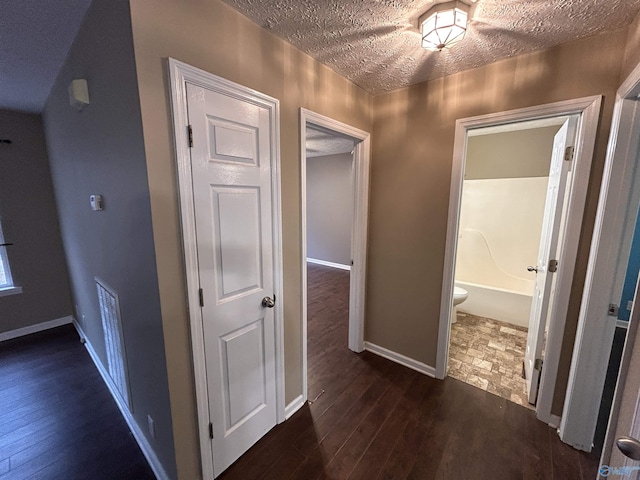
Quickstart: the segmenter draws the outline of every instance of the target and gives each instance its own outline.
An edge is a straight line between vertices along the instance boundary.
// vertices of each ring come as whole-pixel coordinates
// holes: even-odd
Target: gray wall
[[[41,119],[38,115],[0,110],[0,138],[13,140],[12,144],[0,144],[0,216],[6,242],[15,243],[7,249],[14,284],[23,288],[23,293],[0,297],[0,333],[9,331],[72,315],[72,308],[67,269],[62,246]]]
[[[176,471],[161,314],[150,210],[149,191],[131,31],[131,19],[128,4],[125,0],[94,0],[48,100],[43,115],[63,241],[65,248],[78,320],[101,360],[106,365],[105,347],[94,277],[98,277],[119,293],[134,417],[170,476],[175,479]],[[82,113],[71,109],[66,88],[74,77],[88,79],[90,104]],[[95,212],[90,209],[89,196],[95,193],[104,195],[105,211]],[[151,438],[147,426],[147,415],[151,415],[155,423],[156,438]]]
[[[350,266],[351,256],[351,233],[353,213],[353,193],[352,170],[353,156],[349,154],[333,155],[307,158],[307,257]]]
[[[561,125],[475,136],[468,138],[467,156],[465,168],[465,180],[507,178],[542,177],[548,176],[553,147],[553,139]]]

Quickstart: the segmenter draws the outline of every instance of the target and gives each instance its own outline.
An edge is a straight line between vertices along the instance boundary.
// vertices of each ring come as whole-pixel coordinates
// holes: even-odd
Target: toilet
[[[458,286],[454,286],[453,301],[453,306],[451,316],[451,323],[457,323],[457,306],[463,302],[468,298],[468,292],[463,288]]]

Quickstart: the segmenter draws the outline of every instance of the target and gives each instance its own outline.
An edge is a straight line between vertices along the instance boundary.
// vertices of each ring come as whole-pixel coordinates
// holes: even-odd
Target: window
[[[0,291],[8,289],[13,289],[13,282],[10,269],[5,245],[3,245],[5,242],[2,230],[2,226],[0,223]]]

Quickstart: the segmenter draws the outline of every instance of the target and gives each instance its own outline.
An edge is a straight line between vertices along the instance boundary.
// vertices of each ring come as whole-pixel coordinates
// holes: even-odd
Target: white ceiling
[[[355,145],[354,140],[323,129],[307,125],[306,132],[306,156],[310,158],[329,155],[348,153],[352,152]]]
[[[417,27],[418,17],[437,1],[430,0],[223,0],[263,27],[291,43],[372,94],[376,94],[487,64],[503,58],[541,49],[628,25],[640,9],[640,0],[478,0],[473,7],[472,20],[466,38],[452,49],[439,52],[427,52],[420,47],[420,37]]]
[[[0,7],[0,108],[34,112],[41,111],[83,19],[91,0],[1,0]]]
[[[547,47],[629,24],[640,9],[640,0],[478,0],[474,7],[473,20],[464,41],[450,51],[428,52],[421,49],[417,24],[417,18],[433,4],[433,0],[224,0],[257,23],[301,49],[369,92],[374,94],[398,88],[490,63],[499,59]],[[37,112],[41,110],[83,19],[91,0],[2,0],[0,12],[0,108]]]

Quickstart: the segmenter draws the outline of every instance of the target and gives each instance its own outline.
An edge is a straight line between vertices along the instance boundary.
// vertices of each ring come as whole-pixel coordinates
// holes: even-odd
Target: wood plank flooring
[[[560,441],[555,431],[536,419],[534,412],[497,396],[451,378],[441,381],[430,378],[368,352],[356,354],[347,349],[348,272],[309,264],[309,400],[316,400],[306,405],[287,421],[273,429],[220,477],[225,480],[272,479],[390,479],[425,479],[470,480],[531,479],[552,480],[595,479],[599,458],[575,450]]]
[[[156,479],[128,428],[108,390],[73,327],[68,325],[55,329],[0,343],[0,480],[24,480],[28,479],[57,480],[111,480],[124,479],[139,480]]]

